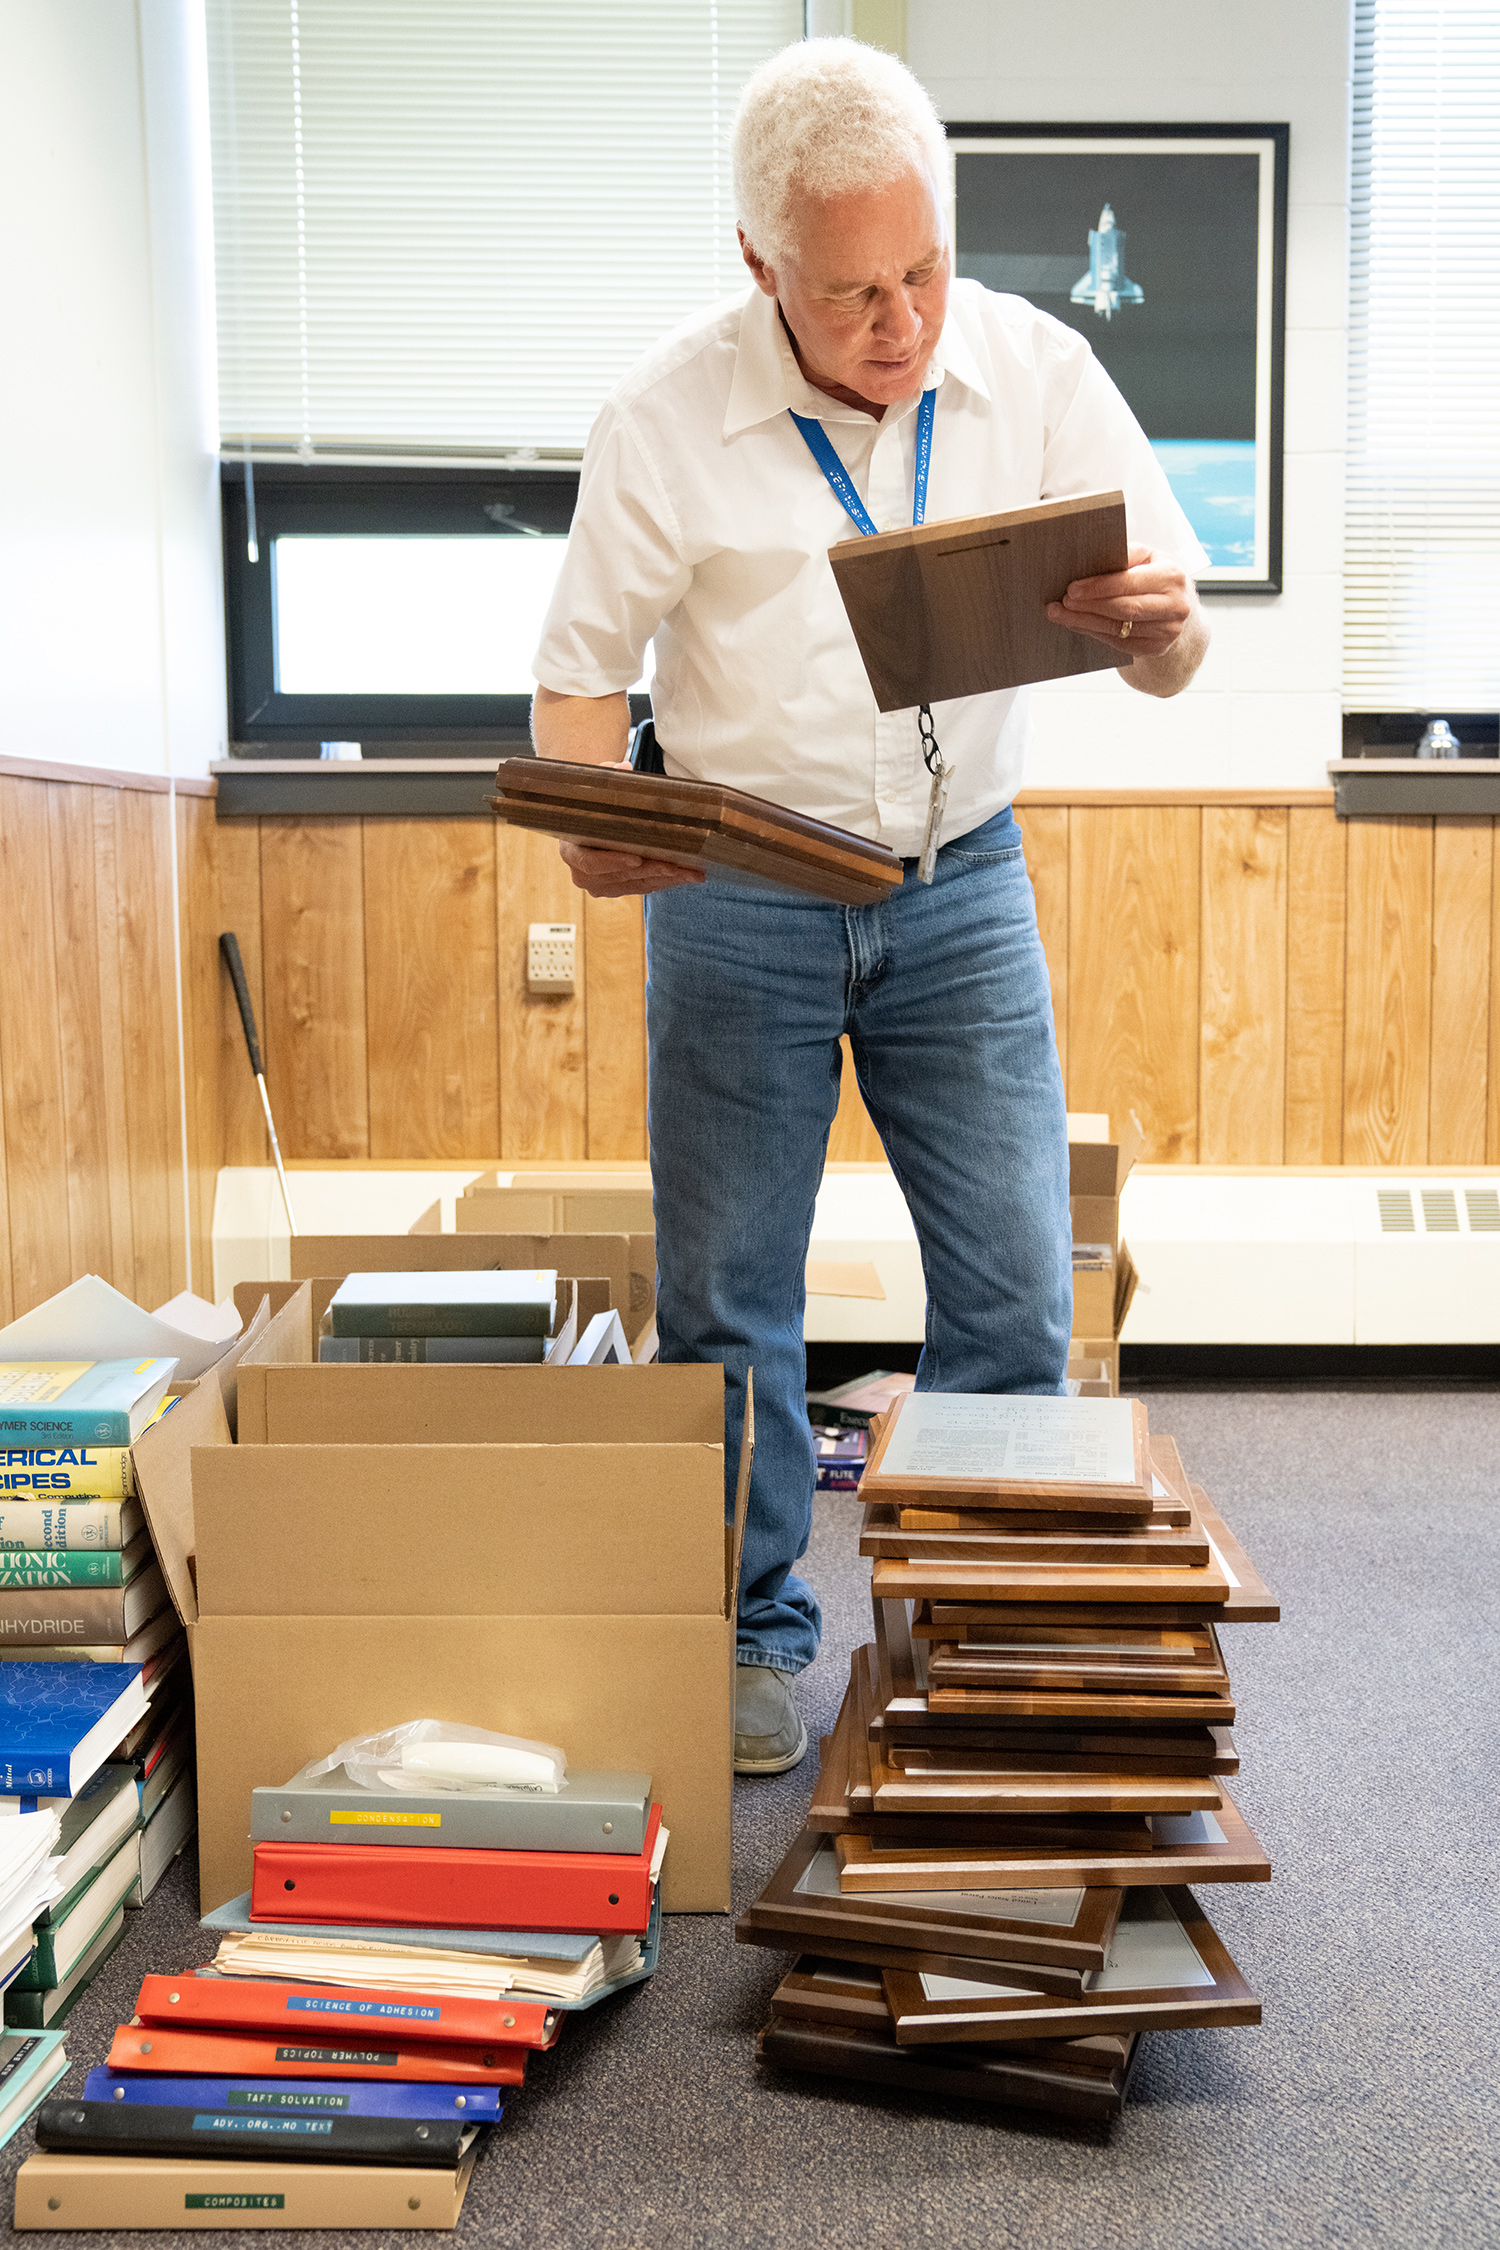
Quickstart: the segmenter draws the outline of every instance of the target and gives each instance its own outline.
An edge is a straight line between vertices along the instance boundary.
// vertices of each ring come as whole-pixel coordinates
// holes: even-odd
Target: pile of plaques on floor
[[[1259,2022],[1260,2007],[1188,1885],[1268,1881],[1271,1865],[1236,1807],[1223,1777],[1237,1771],[1233,1696],[1219,1641],[1220,1624],[1275,1621],[1279,1609],[1168,1438],[1151,1434],[1141,1401],[918,1393],[900,1399],[872,1433],[860,1550],[873,1558],[874,1643],[859,1648],[802,1835],[737,1927],[739,1940],[803,1954],[776,1990],[761,2058],[784,2068],[1105,2121],[1121,2112],[1143,2031]]]

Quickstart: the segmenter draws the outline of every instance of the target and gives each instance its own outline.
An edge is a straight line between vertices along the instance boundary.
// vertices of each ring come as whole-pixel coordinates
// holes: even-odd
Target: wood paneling
[[[863,1101],[858,1085],[848,1036],[841,1039],[841,1072],[839,1101],[828,1144],[827,1159],[833,1162],[879,1162],[884,1160],[884,1148]]]
[[[212,1298],[212,1220],[217,1171],[219,1048],[218,990],[221,974],[218,944],[220,917],[216,866],[216,823],[212,801],[196,796],[176,797],[180,898],[183,1043],[186,1068],[188,1207],[191,1224],[191,1282],[198,1296]]]
[[[497,920],[500,1017],[500,1147],[503,1158],[523,1161],[543,1157],[570,1160],[586,1158],[589,1151],[589,1088],[586,1064],[589,925],[582,909],[583,895],[574,886],[553,840],[507,826],[493,830],[498,870]],[[578,931],[575,990],[568,997],[530,993],[527,984],[528,925],[535,921],[573,923]]]
[[[69,1231],[66,1111],[51,895],[48,783],[0,776],[0,875],[6,910],[5,973],[0,980],[0,1091],[3,1095],[11,1269],[17,1307],[21,1310],[64,1286],[72,1277]]]
[[[1076,807],[1069,815],[1068,1098],[1071,1109],[1120,1115],[1133,1108],[1145,1131],[1145,1157],[1152,1161],[1196,1161],[1198,1132],[1199,895],[1201,815],[1197,806]]]
[[[92,801],[97,947],[102,1063],[105,1098],[103,1115],[113,1256],[111,1265],[99,1271],[126,1295],[135,1298],[135,1211],[132,1191],[128,1113],[132,1097],[127,1061],[121,958],[118,789],[96,787],[84,792]]]
[[[1346,936],[1347,824],[1335,820],[1328,809],[1293,806],[1288,813],[1287,1004],[1286,1116],[1284,1162],[1302,1165],[1339,1164],[1343,1159],[1343,1082]]]
[[[185,1279],[181,1129],[176,1028],[175,962],[171,917],[172,876],[166,802],[144,792],[120,790],[116,805],[119,955],[121,1012],[127,1092],[126,1125],[133,1226],[135,1296],[148,1309],[175,1294]]]
[[[118,1078],[112,1087],[106,1068],[102,1021],[98,903],[92,790],[51,783],[46,789],[49,829],[53,948],[55,953],[63,1099],[61,1121],[65,1137],[70,1274],[109,1271],[114,1261],[115,1233],[111,1210],[112,1168],[109,1159],[108,1114],[111,1101],[123,1111],[124,1087]]]
[[[1201,1163],[1266,1165],[1283,1162],[1285,1114],[1287,817],[1285,808],[1208,806],[1201,810],[1201,969],[1198,1158]]]
[[[371,1153],[366,1028],[367,977],[362,822],[336,817],[311,821],[268,819],[261,824],[261,891],[265,1005],[261,1025],[267,1087],[284,1157],[367,1158]],[[385,900],[385,927],[407,907],[420,917],[422,901]]]
[[[364,825],[366,1008],[369,1062],[369,1153],[372,1158],[455,1157],[494,1150],[500,1141],[496,1015],[496,887],[493,831],[482,821],[368,820]]]
[[[1421,1164],[1427,1162],[1431,1040],[1433,820],[1402,818],[1351,822],[1348,841],[1343,1161],[1362,1164]]]
[[[571,920],[582,910],[584,941],[587,1153],[592,1158],[644,1159],[647,1153],[644,917],[639,899],[601,900],[575,891]]]
[[[1066,1084],[1068,1065],[1069,868],[1069,809],[1064,806],[1028,806],[1020,819],[1027,865],[1034,891],[1039,932],[1047,960],[1059,1055]]]
[[[1441,817],[1434,820],[1432,931],[1432,1038],[1427,1161],[1434,1164],[1484,1164],[1487,1138],[1491,964],[1492,876],[1494,825],[1491,820]]]

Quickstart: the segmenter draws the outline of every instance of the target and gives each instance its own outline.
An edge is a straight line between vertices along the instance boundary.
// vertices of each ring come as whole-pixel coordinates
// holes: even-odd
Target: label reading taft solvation
[[[237,2107],[274,2109],[307,2109],[345,2111],[349,2109],[349,2097],[345,2094],[316,2092],[307,2090],[287,2091],[246,2088],[229,2090],[224,2097],[228,2104]]]

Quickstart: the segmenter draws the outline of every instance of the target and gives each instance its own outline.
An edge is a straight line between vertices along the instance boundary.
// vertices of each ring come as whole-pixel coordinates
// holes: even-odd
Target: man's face
[[[762,291],[778,299],[806,374],[818,386],[883,407],[909,397],[920,388],[943,326],[951,271],[943,220],[934,184],[924,173],[913,172],[891,184],[830,199],[803,198],[793,207],[791,231],[796,254],[772,270],[746,245],[746,261]]]

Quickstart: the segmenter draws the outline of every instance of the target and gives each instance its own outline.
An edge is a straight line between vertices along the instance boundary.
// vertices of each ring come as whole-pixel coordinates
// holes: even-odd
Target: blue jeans
[[[1009,808],[939,852],[934,884],[924,887],[909,860],[903,887],[879,905],[850,909],[797,894],[710,884],[661,891],[647,898],[649,1109],[658,1270],[657,1316],[662,1360],[723,1362],[727,1381],[727,1509],[732,1510],[747,1368],[754,1368],[756,1446],[740,1583],[738,1661],[797,1672],[816,1656],[822,1619],[814,1593],[791,1569],[807,1545],[816,1471],[805,1405],[804,1264],[841,1073],[840,1034],[848,1033],[860,1088],[911,1212],[922,1254],[928,1307],[919,1389],[1055,1394],[1063,1387],[1071,1322],[1071,1242],[1065,1112],[1046,969],[1018,830]]]

